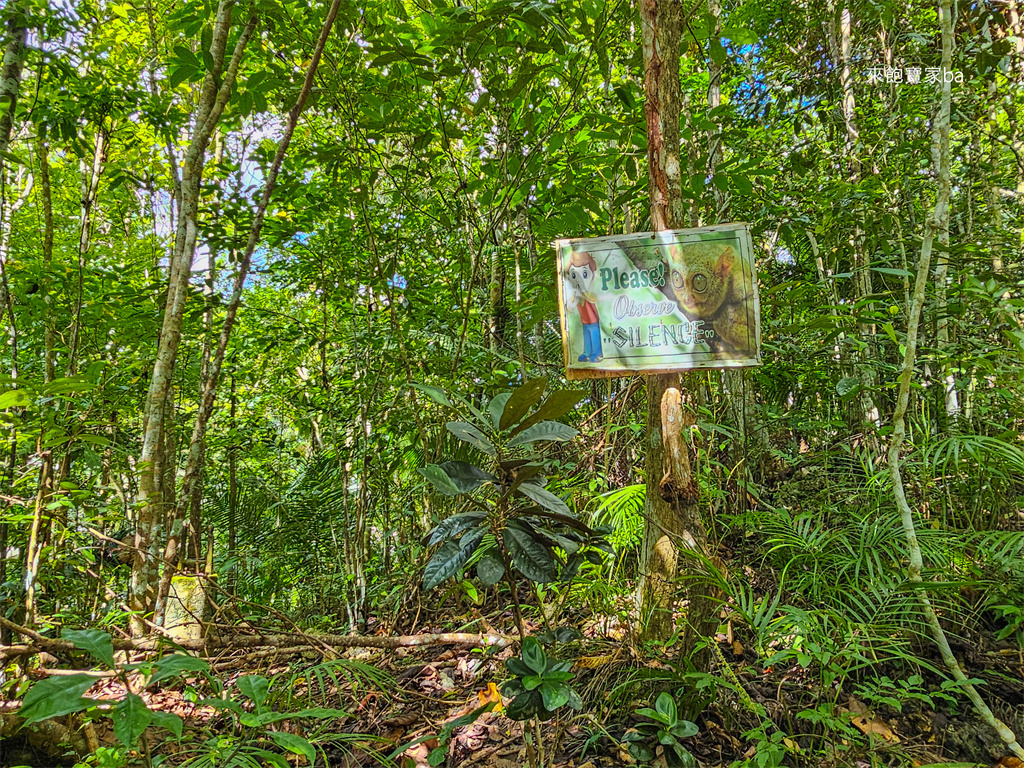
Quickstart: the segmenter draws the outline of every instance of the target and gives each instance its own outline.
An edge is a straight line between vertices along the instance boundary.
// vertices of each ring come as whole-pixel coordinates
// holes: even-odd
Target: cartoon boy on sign
[[[574,251],[566,270],[566,276],[571,289],[569,301],[577,306],[582,324],[584,340],[584,349],[577,362],[588,362],[595,363],[602,361],[602,349],[599,319],[596,303],[596,295],[593,290],[596,270],[595,258],[587,251],[578,252]]]

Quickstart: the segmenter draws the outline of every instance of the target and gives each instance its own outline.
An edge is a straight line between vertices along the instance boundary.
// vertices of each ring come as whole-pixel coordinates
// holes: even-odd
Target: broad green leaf
[[[525,677],[534,673],[523,661],[515,657],[511,657],[505,663],[507,668],[511,673],[520,677]]]
[[[494,456],[496,452],[495,448],[482,432],[475,426],[467,422],[453,421],[446,424],[447,430],[460,439],[472,445],[488,455]]]
[[[547,657],[539,641],[534,637],[528,637],[523,640],[521,654],[522,659],[531,670],[538,675],[542,674],[546,668],[547,664]]]
[[[257,710],[260,710],[267,699],[269,692],[270,682],[268,679],[258,675],[249,675],[238,678],[236,684],[240,692],[251,700],[252,700]]]
[[[0,394],[0,409],[5,409],[13,407],[22,407],[30,405],[32,400],[28,393],[24,390],[11,390]]]
[[[559,419],[573,409],[588,393],[583,390],[560,390],[551,393],[538,409],[513,430],[514,435],[542,421]]]
[[[25,695],[22,706],[18,713],[28,724],[84,710],[96,705],[96,701],[82,698],[83,694],[97,681],[95,677],[82,674],[49,677],[34,684]]]
[[[845,397],[853,393],[858,390],[860,386],[860,380],[856,377],[845,377],[836,384],[836,391],[841,397]]]
[[[501,419],[507,402],[510,398],[512,393],[508,392],[499,394],[492,398],[488,405],[488,412],[491,417],[494,427],[499,428]]]
[[[453,538],[485,519],[486,515],[483,511],[472,511],[451,516],[440,523],[426,535],[424,542],[425,546],[431,546],[445,540]]]
[[[209,665],[205,660],[182,653],[175,653],[161,658],[154,665],[154,672],[147,685],[151,685],[162,680],[173,677],[185,672],[205,672],[209,670]]]
[[[528,381],[513,391],[505,406],[499,425],[500,430],[507,429],[518,422],[526,415],[527,411],[541,399],[547,384],[547,378],[536,378]]]
[[[671,728],[671,733],[678,739],[682,739],[689,738],[695,735],[699,732],[699,727],[693,722],[685,720],[678,720]]]
[[[61,634],[62,639],[72,643],[78,648],[87,651],[95,658],[111,669],[115,667],[114,650],[110,635],[103,631],[95,629],[78,630],[70,629],[64,629]]]
[[[476,574],[483,586],[488,587],[492,586],[502,579],[505,572],[505,567],[500,554],[497,549],[492,547],[491,549],[487,550],[476,564]]]
[[[180,739],[183,731],[183,721],[180,717],[172,713],[160,711],[151,711],[152,721],[153,725],[168,730]]]
[[[667,725],[670,724],[666,716],[650,708],[641,708],[635,711],[637,715],[645,716]]]
[[[114,734],[118,741],[127,747],[132,748],[148,726],[152,720],[152,713],[141,698],[133,693],[128,693],[126,697],[115,706],[111,713]]]
[[[448,461],[438,465],[449,477],[460,492],[464,493],[473,491],[488,482],[497,482],[497,477],[471,464],[461,461]]]
[[[512,447],[541,440],[556,441],[567,441],[578,435],[578,430],[556,421],[549,421],[540,422],[521,432],[508,442],[508,446]]]
[[[534,501],[553,512],[568,516],[572,514],[565,502],[555,495],[541,486],[532,482],[525,482],[518,486],[519,491]]]
[[[526,691],[527,690],[533,690],[541,686],[544,682],[543,678],[538,675],[528,675],[523,678],[522,683]]]
[[[561,683],[555,683],[545,682],[540,689],[545,708],[551,712],[565,705],[570,700],[569,687]]]
[[[672,697],[666,692],[662,692],[658,697],[655,703],[655,707],[656,711],[665,716],[669,723],[674,723],[677,718],[677,712],[675,703]]]
[[[457,573],[469,559],[483,535],[483,530],[469,532],[457,541],[453,539],[446,541],[427,564],[424,570],[423,583],[425,591],[431,589]]]
[[[503,539],[507,548],[511,555],[513,563],[517,570],[529,579],[541,583],[551,582],[556,578],[554,557],[544,544],[538,541],[526,530],[514,522],[510,522],[503,533]]]
[[[418,468],[417,472],[424,477],[433,485],[436,490],[445,495],[454,496],[462,492],[443,469],[438,465],[434,464],[430,464],[422,468]]]
[[[268,731],[267,735],[279,746],[295,754],[305,756],[311,765],[315,763],[316,757],[316,751],[313,745],[306,739],[295,734],[278,731]]]

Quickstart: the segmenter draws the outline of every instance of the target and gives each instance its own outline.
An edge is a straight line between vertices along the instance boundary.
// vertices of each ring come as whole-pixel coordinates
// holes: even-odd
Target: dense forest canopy
[[[916,765],[939,763],[1021,765],[1024,724],[1024,174],[1024,8],[1018,0],[973,2],[637,0],[328,0],[7,0],[0,11],[0,764],[179,765],[370,765]],[[760,366],[567,381],[554,240],[730,224],[749,224],[760,296]]]

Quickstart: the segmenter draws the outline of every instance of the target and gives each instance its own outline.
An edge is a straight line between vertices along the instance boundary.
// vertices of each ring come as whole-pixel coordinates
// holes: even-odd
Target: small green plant
[[[502,694],[513,699],[506,707],[506,715],[513,720],[523,720],[534,718],[543,721],[551,719],[557,710],[566,705],[575,710],[581,709],[582,703],[579,694],[567,684],[573,677],[571,670],[572,661],[560,661],[549,656],[535,637],[528,637],[523,642],[520,657],[507,659],[506,666],[513,677],[502,686]]]
[[[487,588],[504,579],[510,587],[519,636],[526,636],[512,571],[535,583],[572,580],[583,562],[601,563],[599,551],[613,552],[602,531],[592,529],[577,518],[565,501],[546,487],[555,465],[535,451],[535,444],[567,441],[576,436],[578,431],[556,420],[569,412],[586,393],[579,391],[555,391],[542,401],[547,381],[542,378],[530,380],[510,393],[496,394],[482,410],[458,395],[452,395],[459,407],[437,387],[418,386],[439,404],[464,412],[465,420],[446,422],[448,432],[484,455],[483,468],[461,460],[426,465],[418,471],[443,495],[464,497],[466,510],[445,519],[428,533],[423,543],[438,547],[424,569],[423,586],[428,590],[459,574],[474,561],[478,581]]]
[[[239,695],[229,698],[205,698],[196,702],[202,706],[210,706],[230,717],[233,725],[228,732],[211,737],[182,765],[191,768],[249,768],[269,763],[280,768],[291,768],[284,754],[264,748],[271,743],[287,752],[305,757],[311,766],[316,762],[317,748],[311,740],[292,732],[275,730],[274,726],[285,721],[313,720],[322,721],[350,716],[346,711],[317,707],[291,711],[278,711],[270,705],[271,680],[258,675],[249,675],[238,678],[234,687]]]
[[[887,676],[868,680],[856,687],[856,693],[859,698],[872,703],[886,705],[898,712],[902,713],[904,704],[909,701],[918,701],[934,711],[940,699],[955,708],[956,699],[942,689],[930,692],[925,689],[923,677],[915,674],[905,680],[894,681]]]
[[[653,723],[642,723],[624,735],[623,741],[627,743],[627,750],[631,756],[639,762],[650,763],[662,756],[667,765],[688,768],[697,764],[692,754],[681,742],[699,733],[699,727],[691,721],[679,718],[675,701],[669,693],[663,692],[656,699],[654,709],[644,707],[637,710],[635,714],[652,719]],[[656,738],[657,745],[652,748],[651,743]]]
[[[266,748],[274,746],[285,752],[305,757],[312,766],[318,756],[314,741],[367,741],[366,737],[353,734],[318,734],[312,740],[298,734],[275,729],[285,721],[313,720],[321,723],[349,715],[346,711],[324,708],[308,708],[295,711],[279,711],[269,705],[271,681],[257,675],[241,676],[235,683],[236,697],[227,697],[221,680],[210,672],[207,661],[182,653],[172,653],[157,660],[126,664],[117,663],[111,636],[100,630],[80,630],[64,629],[62,639],[87,652],[113,673],[125,688],[126,694],[118,701],[86,699],[84,695],[98,678],[85,673],[50,677],[31,685],[25,694],[20,712],[25,725],[56,717],[81,712],[92,718],[110,717],[114,734],[121,747],[92,755],[86,764],[106,768],[125,765],[131,751],[138,750],[145,765],[150,768],[160,763],[160,757],[150,754],[145,732],[151,726],[167,729],[180,740],[183,732],[183,720],[176,715],[150,709],[142,697],[132,691],[128,675],[136,671],[143,676],[143,688],[184,675],[198,676],[218,697],[200,698],[193,693],[189,697],[198,705],[212,707],[232,718],[232,727],[227,734],[217,735],[190,750],[194,753],[182,764],[191,768],[255,768],[266,764],[290,768],[284,753]]]
[[[100,630],[82,630],[64,629],[62,639],[87,652],[108,669],[114,672],[126,691],[124,697],[115,702],[85,698],[83,694],[98,681],[95,676],[84,673],[49,677],[34,684],[25,693],[19,714],[24,718],[23,726],[60,716],[83,712],[92,717],[108,717],[112,720],[114,737],[127,750],[135,749],[146,729],[152,725],[169,731],[180,739],[184,722],[176,715],[149,709],[142,698],[131,691],[127,674],[137,671],[145,676],[145,687],[187,673],[205,673],[209,665],[203,660],[180,653],[165,656],[156,661],[121,665],[115,661],[113,642],[109,634]],[[154,764],[145,739],[141,739],[141,752],[144,763],[149,767]]]

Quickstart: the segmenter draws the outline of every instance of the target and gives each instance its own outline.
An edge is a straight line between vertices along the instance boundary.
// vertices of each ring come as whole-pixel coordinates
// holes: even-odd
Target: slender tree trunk
[[[77,289],[71,337],[68,375],[73,376],[77,373],[81,328],[81,314],[84,298],[84,278],[85,262],[92,243],[93,210],[96,199],[106,151],[106,134],[102,125],[98,125],[96,131],[93,156],[91,165],[87,164],[84,158],[79,160],[80,178],[80,224],[77,254]]]
[[[0,184],[4,184],[6,179],[6,154],[9,148],[18,101],[23,68],[27,35],[21,4],[12,4],[7,25],[7,44],[4,49],[2,64],[0,64]],[[5,254],[0,254],[0,268],[2,275],[0,282],[0,318],[10,307],[10,292],[6,274]],[[4,224],[0,216],[0,225]],[[9,222],[6,229],[10,229]]]
[[[250,228],[245,250],[238,266],[216,349],[209,361],[203,381],[201,397],[182,477],[181,505],[187,504],[196,492],[204,459],[205,437],[213,410],[219,378],[254,253],[260,240],[266,212],[277,184],[277,179],[300,116],[310,94],[323,51],[337,15],[341,0],[333,0],[317,41],[315,50],[308,66],[303,86],[289,114],[288,120],[271,165],[267,172],[263,192]],[[179,512],[179,517],[184,518],[185,512],[183,507]]]
[[[169,262],[169,278],[162,325],[145,405],[143,442],[139,462],[139,508],[129,606],[132,612],[132,631],[137,637],[147,630],[142,617],[154,607],[150,600],[155,598],[165,534],[163,523],[166,514],[161,457],[164,441],[164,420],[181,338],[181,329],[198,232],[199,201],[207,147],[232,91],[244,51],[255,28],[258,17],[252,15],[241,30],[230,60],[225,64],[228,37],[232,24],[233,0],[219,0],[209,53],[215,69],[207,72],[195,117],[195,132],[182,164],[180,203],[174,243]]]
[[[851,186],[859,185],[862,175],[862,168],[859,156],[859,131],[856,114],[856,98],[853,85],[851,62],[852,32],[852,14],[849,6],[845,4],[837,9],[834,0],[829,1],[828,36],[833,59],[839,67],[842,97],[841,108],[845,129],[844,151],[848,162],[848,179]],[[857,325],[860,352],[857,366],[860,389],[859,398],[862,424],[867,428],[879,425],[879,412],[872,395],[876,381],[875,372],[872,366],[875,330],[874,323],[860,321]],[[855,212],[855,221],[852,234],[852,264],[855,311],[861,313],[870,311],[873,282],[864,242],[864,235],[860,222],[862,214],[859,210]]]
[[[645,532],[642,556],[644,576],[641,594],[642,617],[647,623],[646,635],[652,639],[668,639],[675,627],[672,602],[682,546],[706,556],[706,535],[697,504],[699,490],[692,476],[690,448],[684,436],[694,417],[685,403],[689,397],[677,374],[648,376]],[[661,0],[641,0],[640,11],[644,66],[645,113],[647,130],[649,187],[652,230],[663,230],[681,226],[686,220],[682,197],[679,119],[681,101],[679,73],[682,4]],[[686,631],[680,650],[684,656],[693,654],[696,636],[704,633],[711,607],[707,597],[691,587]]]
[[[943,81],[939,112],[935,121],[934,137],[938,190],[934,209],[926,223],[917,270],[913,299],[909,315],[905,354],[898,381],[897,403],[893,417],[893,434],[888,450],[888,461],[895,496],[909,550],[908,580],[917,584],[922,584],[923,557],[916,532],[914,514],[906,498],[900,467],[900,450],[906,438],[905,418],[913,376],[920,318],[925,300],[931,257],[935,242],[949,226],[949,204],[951,187],[949,149],[951,83]],[[992,713],[954,656],[926,589],[914,590],[919,595],[930,632],[950,673],[962,686],[981,718],[994,729],[1013,754],[1024,760],[1024,750],[1011,730]],[[942,33],[942,69],[948,71],[952,64],[953,39],[952,0],[940,0],[939,16]]]

